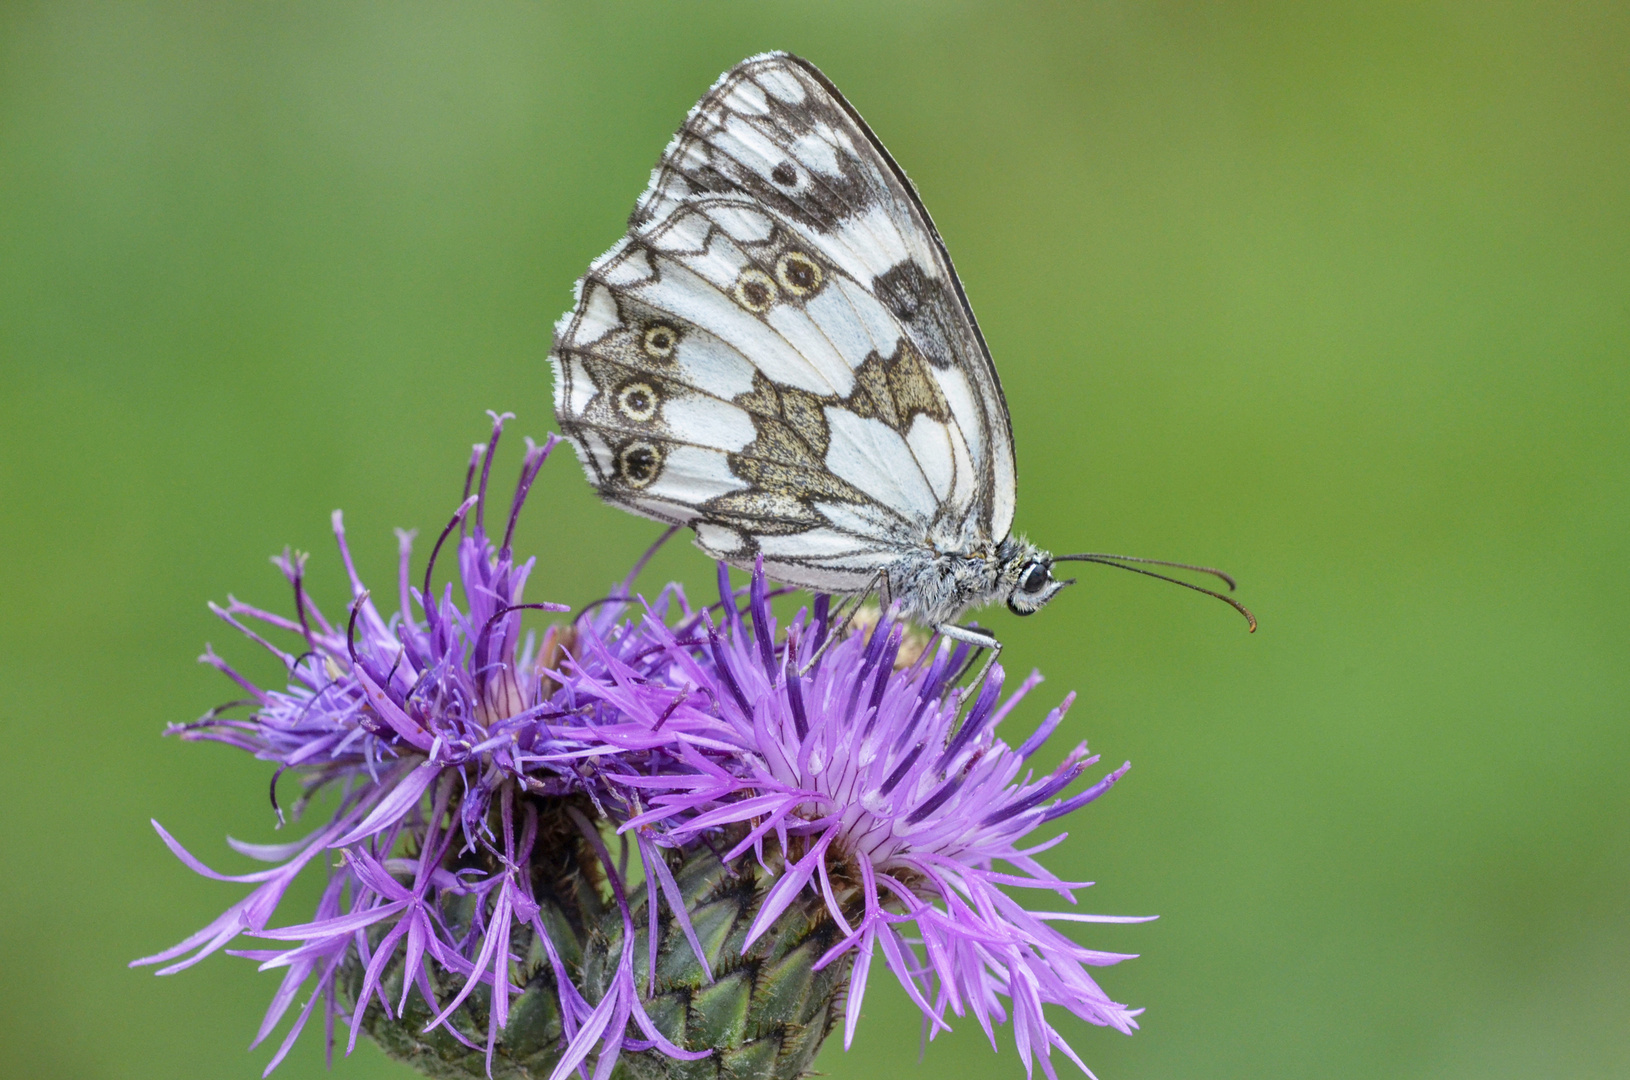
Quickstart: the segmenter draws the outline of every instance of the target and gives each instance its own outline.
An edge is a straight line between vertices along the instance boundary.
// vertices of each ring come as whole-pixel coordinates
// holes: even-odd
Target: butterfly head
[[[1029,615],[1043,607],[1064,587],[1074,583],[1074,579],[1057,580],[1052,576],[1053,556],[1024,540],[1008,540],[1003,547],[1013,546],[1001,553],[1001,579],[1008,589],[1007,606],[1016,615]]]

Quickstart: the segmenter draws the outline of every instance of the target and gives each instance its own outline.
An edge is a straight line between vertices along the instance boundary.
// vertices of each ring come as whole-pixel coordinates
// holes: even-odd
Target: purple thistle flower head
[[[487,1068],[513,996],[510,940],[517,927],[529,928],[552,961],[569,1053],[579,1062],[597,1045],[606,1073],[624,1045],[694,1059],[657,1033],[639,1004],[631,976],[616,980],[599,1005],[588,1003],[566,979],[527,872],[538,836],[537,797],[596,796],[578,764],[607,749],[572,726],[570,709],[556,705],[551,665],[560,659],[561,636],[553,629],[540,644],[520,631],[523,610],[566,611],[564,605],[526,603],[522,593],[534,560],[517,563],[510,550],[516,519],[556,439],[528,447],[500,541],[489,534],[486,507],[491,461],[507,416],[494,415],[490,442],[474,447],[461,504],[435,544],[420,582],[410,572],[412,534],[400,532],[399,609],[383,615],[355,571],[338,511],[332,521],[353,594],[346,617],[330,620],[304,592],[304,555],[274,558],[293,587],[295,616],[289,618],[233,600],[215,614],[277,657],[287,673],[286,687],[258,687],[209,649],[202,658],[243,688],[248,717],[223,716],[231,705],[169,730],[188,740],[219,740],[277,765],[272,788],[286,770],[305,777],[299,808],[323,788],[339,792],[333,818],[301,840],[277,846],[230,842],[241,854],[276,865],[257,873],[224,876],[206,867],[154,821],[163,842],[190,868],[212,878],[258,886],[209,925],[172,947],[131,965],[164,964],[158,974],[180,972],[244,935],[290,944],[275,950],[226,950],[286,973],[254,1042],[257,1046],[278,1025],[308,981],[315,985],[266,1071],[270,1073],[286,1056],[319,1001],[324,1001],[330,1046],[339,1007],[336,983],[347,961],[365,969],[350,1019],[353,1048],[365,1009],[375,1001],[387,1016],[401,1013],[416,988],[433,1016],[429,1028],[442,1027],[478,986],[488,988]],[[340,855],[311,921],[275,929],[268,925],[294,878],[332,848]],[[463,604],[449,583],[437,599],[432,574],[451,542]],[[464,981],[450,1002],[440,1002],[429,975],[431,962]],[[393,1002],[381,990],[386,967],[400,951],[403,956],[402,996]],[[446,900],[473,900],[469,925],[449,921]],[[294,637],[295,651],[273,645],[262,629]],[[600,717],[599,730],[616,733],[615,718]],[[646,1038],[624,1037],[631,1019]]]
[[[1131,957],[1081,947],[1050,925],[1056,922],[1137,922],[1140,918],[1030,910],[1004,889],[1048,889],[1074,904],[1074,891],[1091,883],[1062,881],[1036,858],[1065,837],[1037,841],[1035,830],[1101,797],[1130,767],[1126,763],[1072,796],[1064,794],[1097,760],[1081,743],[1052,771],[1037,776],[1027,762],[1059,725],[1073,693],[1015,748],[996,736],[996,729],[1041,677],[1033,674],[1002,700],[1003,670],[994,664],[971,702],[951,687],[969,654],[947,642],[896,670],[906,626],[886,612],[869,636],[855,632],[831,642],[827,598],[817,597],[813,617],[801,612],[779,639],[761,566],[752,578],[746,619],[721,564],[721,616],[688,612],[675,629],[654,616],[618,632],[646,638],[639,684],[640,711],[669,718],[673,752],[690,770],[613,777],[650,803],[623,828],[650,831],[679,846],[732,827],[740,837],[725,859],[752,853],[763,863],[767,839],[779,848],[781,871],[747,934],[749,947],[795,902],[819,901],[844,934],[819,964],[854,953],[844,1044],[851,1042],[876,948],[926,1018],[930,1037],[947,1026],[946,1015],[971,1013],[994,1043],[994,1025],[1012,1018],[1017,1049],[1029,1074],[1034,1055],[1051,1078],[1054,1046],[1091,1075],[1045,1015],[1045,1005],[1058,1005],[1085,1020],[1130,1034],[1139,1011],[1111,1001],[1086,970]],[[579,697],[628,692],[567,676]],[[604,646],[587,634],[581,644],[587,657]]]
[[[746,607],[721,564],[719,606],[696,610],[673,584],[648,605],[631,597],[632,579],[540,641],[522,631],[522,611],[566,609],[522,599],[533,561],[516,562],[511,549],[517,515],[554,444],[529,445],[501,536],[486,514],[491,461],[506,418],[494,415],[491,439],[471,456],[462,503],[433,546],[421,577],[410,572],[411,534],[401,535],[396,611],[383,614],[355,572],[338,512],[333,525],[352,590],[345,617],[329,619],[304,592],[304,555],[275,558],[294,590],[292,619],[232,600],[216,614],[280,660],[286,684],[261,688],[209,650],[202,658],[242,687],[247,717],[219,710],[171,730],[186,739],[224,741],[270,762],[284,772],[304,778],[296,818],[318,791],[332,791],[333,815],[300,840],[278,845],[230,844],[270,868],[234,877],[210,870],[155,822],[162,840],[196,873],[255,887],[207,926],[171,948],[136,962],[173,974],[222,949],[285,973],[254,1042],[263,1042],[309,989],[267,1071],[281,1062],[321,1001],[330,1047],[337,1022],[349,1022],[351,1046],[369,1015],[445,1034],[492,1067],[517,995],[536,993],[545,972],[559,1029],[549,1080],[608,1080],[622,1054],[652,1052],[677,1062],[750,1051],[738,1046],[679,1046],[647,1015],[664,941],[680,941],[704,984],[715,976],[675,871],[722,855],[725,873],[774,878],[745,927],[744,949],[763,965],[784,926],[818,927],[833,989],[818,1010],[834,1009],[843,970],[849,970],[845,1046],[852,1038],[877,949],[923,1013],[930,1037],[969,1012],[988,1034],[1009,1019],[1028,1074],[1036,1057],[1050,1078],[1055,1047],[1084,1069],[1044,1012],[1057,1005],[1092,1023],[1132,1032],[1138,1011],[1110,1001],[1086,970],[1128,957],[1079,947],[1051,924],[1141,920],[1029,909],[1006,890],[1047,889],[1072,903],[1083,883],[1060,881],[1036,857],[1064,837],[1036,840],[1035,831],[1096,799],[1127,771],[1123,766],[1070,795],[1096,759],[1080,744],[1054,770],[1037,775],[1027,762],[1059,725],[1070,697],[1015,748],[995,732],[1039,675],[1002,699],[1003,671],[994,665],[975,694],[956,688],[968,650],[945,643],[906,662],[906,625],[885,612],[868,635],[832,626],[826,596],[778,633],[762,568],[751,578]],[[290,927],[270,924],[291,882],[309,865],[329,873],[312,918]],[[541,867],[564,862],[600,898],[570,917]],[[590,814],[632,839],[615,865]],[[637,848],[646,879],[642,900],[626,889],[628,848]],[[816,1035],[788,1067],[805,1069],[833,1015],[817,1012]],[[460,586],[433,591],[433,572],[451,557]],[[617,945],[598,967],[582,959],[590,939]],[[474,1023],[467,1002],[485,1009],[484,1055]],[[659,901],[680,938],[659,934]],[[227,948],[245,934],[274,948]],[[633,909],[644,903],[647,934],[636,934]]]

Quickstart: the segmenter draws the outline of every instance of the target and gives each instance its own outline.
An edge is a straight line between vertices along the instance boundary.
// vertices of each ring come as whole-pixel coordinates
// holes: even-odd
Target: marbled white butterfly
[[[704,553],[747,570],[760,558],[769,577],[812,590],[899,602],[902,614],[958,640],[996,646],[989,633],[953,622],[968,609],[1003,599],[1020,616],[1038,610],[1068,583],[1051,576],[1054,561],[1143,562],[1224,575],[1208,568],[1097,554],[1054,556],[1012,533],[1017,477],[1010,422],[997,372],[942,241],[910,181],[850,104],[812,64],[778,51],[749,58],[722,76],[690,114],[668,147],[630,217],[628,234],[594,263],[577,286],[575,307],[558,322],[552,354],[557,419],[601,497],[636,513],[694,531]]]

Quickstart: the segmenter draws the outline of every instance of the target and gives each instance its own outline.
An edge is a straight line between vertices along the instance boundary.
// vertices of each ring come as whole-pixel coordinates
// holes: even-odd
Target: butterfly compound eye
[[[1033,563],[1024,573],[1020,581],[1020,589],[1027,594],[1035,594],[1041,592],[1050,581],[1050,570],[1042,563]]]

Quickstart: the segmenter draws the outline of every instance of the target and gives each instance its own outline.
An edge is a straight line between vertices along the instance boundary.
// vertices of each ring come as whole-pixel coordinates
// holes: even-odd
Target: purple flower
[[[267,846],[228,841],[238,852],[275,866],[249,875],[218,875],[154,822],[165,843],[192,870],[218,880],[255,884],[256,889],[188,939],[131,965],[164,964],[158,974],[180,972],[244,935],[289,944],[279,949],[226,950],[286,972],[254,1042],[257,1046],[278,1025],[308,981],[314,986],[266,1071],[280,1064],[321,999],[332,1045],[339,973],[349,959],[364,966],[363,985],[350,1018],[352,1047],[370,1000],[390,1015],[401,1011],[415,987],[435,1015],[430,1027],[442,1026],[479,984],[490,987],[488,1065],[512,998],[510,937],[517,926],[530,928],[548,953],[557,978],[569,1056],[579,1062],[598,1045],[605,1074],[624,1045],[696,1058],[665,1040],[645,1016],[630,978],[617,980],[603,1001],[593,1006],[571,986],[540,916],[528,868],[538,830],[534,796],[596,795],[581,764],[609,751],[551,699],[558,689],[547,666],[558,658],[560,639],[553,630],[541,644],[520,632],[522,610],[565,611],[564,605],[524,603],[521,595],[534,560],[516,563],[510,549],[516,518],[555,440],[528,448],[500,543],[488,537],[485,507],[491,460],[506,418],[495,415],[491,441],[474,448],[461,505],[436,542],[419,588],[410,575],[411,534],[400,533],[399,611],[385,617],[355,572],[338,511],[332,521],[353,593],[346,619],[331,622],[304,592],[304,555],[273,559],[294,587],[294,619],[232,601],[214,613],[278,657],[288,675],[284,688],[260,688],[210,650],[202,656],[246,692],[247,719],[227,718],[219,708],[195,723],[170,728],[184,738],[226,742],[276,764],[278,776],[291,769],[306,780],[300,807],[321,788],[340,792],[332,819],[298,842]],[[277,929],[268,925],[295,876],[334,848],[341,855],[310,921]],[[449,584],[436,600],[431,583],[438,556],[453,539],[463,607]],[[428,961],[465,978],[452,1000],[439,1003],[428,975]],[[380,989],[385,967],[400,949],[404,957],[403,993],[394,1003]],[[450,925],[441,903],[449,897],[473,897],[471,926]],[[637,747],[640,733],[621,734],[616,717],[599,716],[595,728]],[[294,636],[299,652],[281,650],[249,623]],[[489,866],[446,867],[462,855]],[[625,1038],[630,1016],[646,1039]]]
[[[517,516],[556,439],[528,447],[500,540],[485,520],[490,464],[506,418],[495,415],[491,438],[471,456],[462,503],[433,546],[421,578],[410,573],[411,534],[401,534],[397,611],[383,615],[355,572],[338,512],[333,525],[353,593],[344,619],[328,620],[304,592],[304,555],[275,558],[294,590],[292,619],[232,600],[216,614],[281,660],[286,685],[260,688],[208,649],[202,659],[238,683],[247,697],[172,732],[240,747],[275,765],[272,791],[285,771],[304,781],[294,818],[320,790],[335,793],[332,817],[292,844],[231,846],[271,868],[233,877],[209,869],[155,822],[162,840],[196,873],[255,887],[206,927],[169,949],[136,962],[176,973],[221,950],[285,972],[254,1042],[264,1041],[307,993],[266,1073],[281,1062],[320,1003],[331,1048],[336,1021],[349,1023],[352,1047],[368,1015],[405,1025],[415,993],[414,1025],[443,1030],[480,1058],[482,1049],[451,1023],[479,989],[486,1012],[484,1059],[489,1076],[517,995],[535,991],[515,984],[534,945],[550,968],[560,1030],[550,1078],[607,1080],[622,1054],[652,1052],[680,1061],[749,1051],[740,1046],[687,1049],[662,1034],[645,1007],[659,989],[659,897],[694,958],[697,984],[714,978],[675,871],[721,852],[727,873],[751,873],[753,861],[774,880],[746,928],[745,949],[760,956],[780,925],[823,926],[819,968],[851,964],[844,1045],[851,1041],[877,950],[923,1013],[930,1037],[970,1012],[990,1037],[1009,1018],[1028,1075],[1036,1057],[1050,1078],[1055,1047],[1087,1071],[1045,1015],[1049,1004],[1129,1034],[1139,1012],[1109,1000],[1087,971],[1128,957],[1081,947],[1053,927],[1054,922],[1131,922],[1137,919],[1029,909],[1009,889],[1051,890],[1070,902],[1085,883],[1060,881],[1036,857],[1064,837],[1037,838],[1037,830],[1096,799],[1127,771],[1126,765],[1075,791],[1097,758],[1078,745],[1057,768],[1037,776],[1026,763],[1058,727],[1072,695],[1015,748],[995,732],[1040,675],[1002,699],[1003,671],[994,665],[975,693],[956,687],[969,651],[946,643],[904,663],[905,624],[886,612],[868,635],[832,625],[825,596],[778,634],[762,569],[753,575],[745,611],[721,564],[719,604],[695,609],[675,584],[647,603],[631,593],[644,560],[612,594],[538,640],[521,629],[522,611],[567,609],[522,600],[533,560],[516,562],[511,547]],[[564,930],[538,870],[566,859],[578,885],[610,892],[599,901],[611,923]],[[290,883],[311,864],[329,874],[314,913],[297,925],[271,925]],[[625,861],[637,849],[647,883],[645,937],[637,935]],[[460,588],[432,589],[433,573],[450,542]],[[626,844],[615,864],[590,814],[595,812]],[[598,967],[580,960],[588,940],[618,943]],[[246,935],[272,947],[227,948]]]
[[[618,712],[663,717],[683,769],[608,777],[651,804],[623,827],[680,846],[732,826],[747,833],[723,856],[728,860],[752,851],[763,864],[766,839],[774,838],[784,868],[753,921],[747,944],[769,931],[788,906],[806,895],[820,899],[845,936],[819,962],[826,965],[855,952],[844,1044],[852,1039],[876,948],[924,1015],[931,1038],[952,1014],[971,1013],[994,1043],[994,1025],[1012,1017],[1016,1045],[1028,1075],[1034,1054],[1049,1077],[1054,1046],[1087,1071],[1044,1014],[1055,1004],[1092,1023],[1131,1033],[1138,1011],[1111,1001],[1086,970],[1130,957],[1081,947],[1052,927],[1053,922],[1137,922],[1140,918],[1031,910],[1008,895],[1006,888],[1051,890],[1067,900],[1090,883],[1061,881],[1036,859],[1064,836],[1038,841],[1034,831],[1094,801],[1126,773],[1125,764],[1073,795],[1064,794],[1098,759],[1079,744],[1054,771],[1037,776],[1026,764],[1059,725],[1073,693],[1015,748],[995,736],[996,728],[1041,678],[1034,673],[1002,701],[1003,670],[994,665],[970,706],[951,685],[969,655],[946,642],[902,670],[895,669],[906,627],[886,613],[869,637],[856,632],[830,643],[826,599],[817,597],[813,618],[801,612],[778,641],[762,569],[751,579],[750,633],[722,565],[720,623],[708,612],[687,612],[673,629],[653,612],[637,627],[619,625],[617,646],[634,636],[649,642],[640,663],[612,683],[566,674],[567,685],[583,701],[595,696]],[[603,670],[611,659],[601,637],[583,634],[581,653]]]

